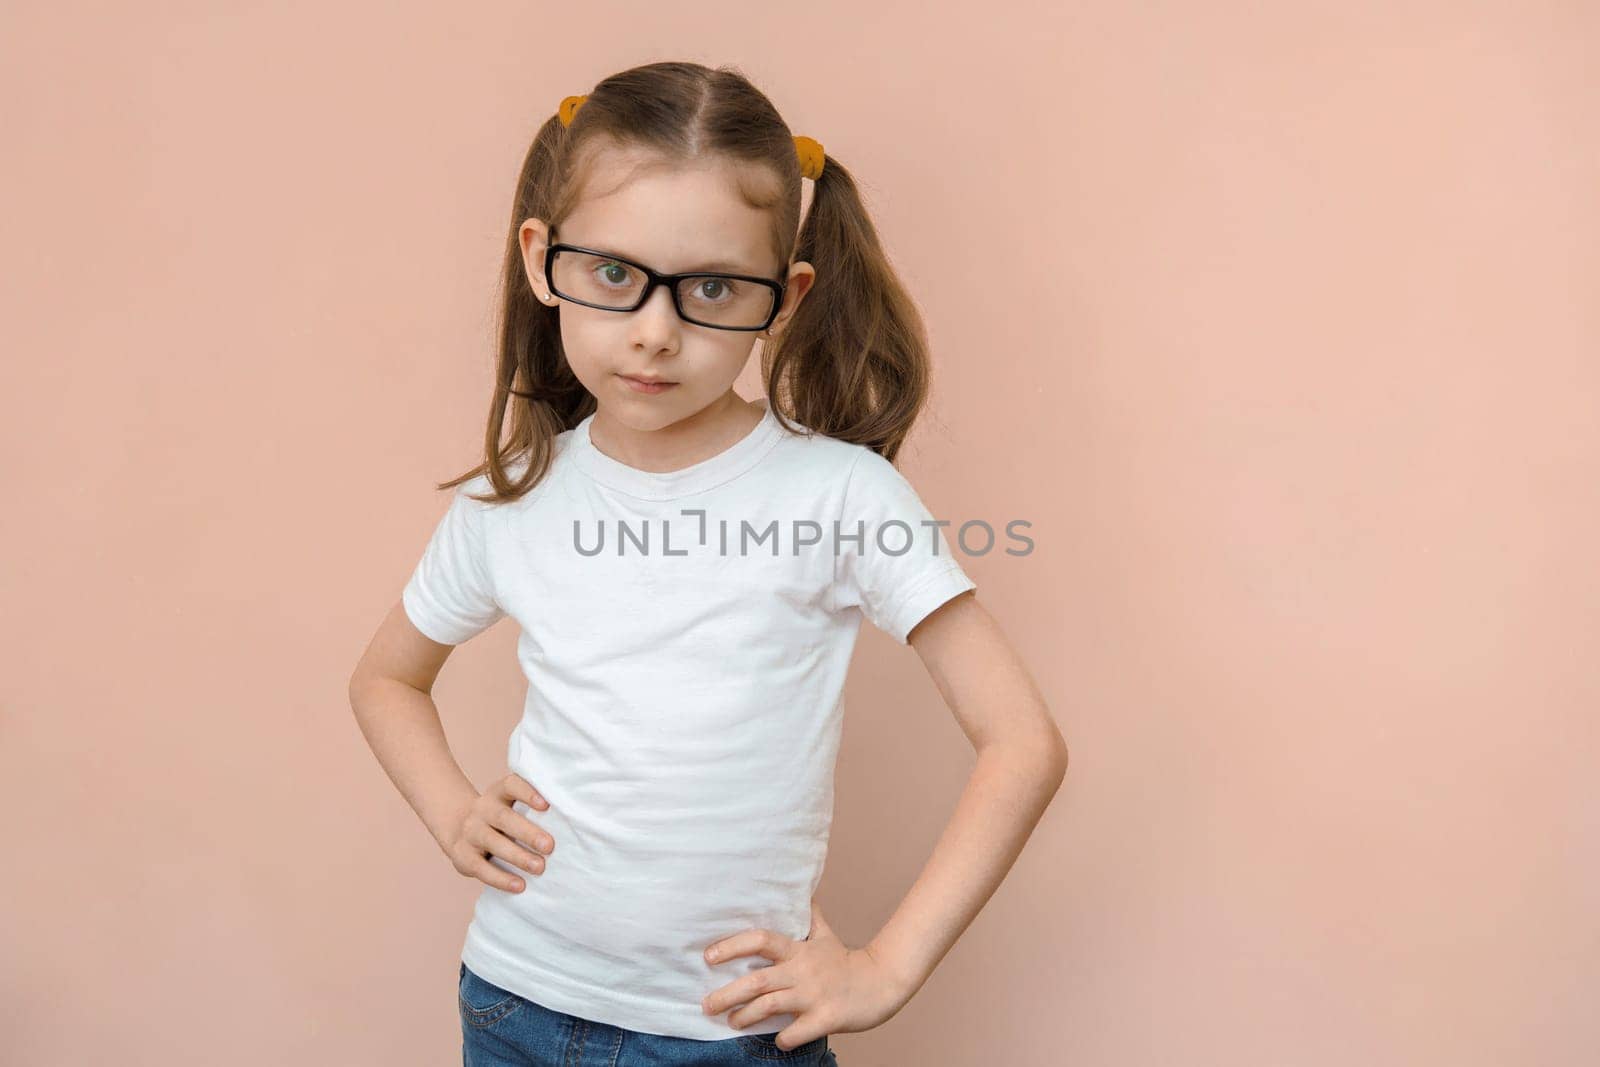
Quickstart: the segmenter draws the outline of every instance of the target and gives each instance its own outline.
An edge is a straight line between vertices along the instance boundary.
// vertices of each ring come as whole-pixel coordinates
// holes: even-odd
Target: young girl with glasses
[[[458,995],[467,1064],[837,1064],[827,1035],[875,1028],[905,1006],[1002,880],[1063,778],[1068,751],[1048,709],[926,507],[892,463],[926,400],[930,355],[918,313],[890,265],[850,174],[814,140],[794,136],[766,96],[734,69],[661,61],[617,73],[563,104],[539,129],[517,181],[505,257],[497,375],[481,464],[439,487],[455,491],[401,595],[352,674],[351,703],[372,750],[459,873],[483,882],[463,944]],[[865,945],[845,945],[814,906],[829,835],[846,674],[862,618],[917,651],[979,759],[923,873],[888,921]],[[430,692],[451,650],[508,615],[522,628],[516,655],[529,683],[523,713],[509,740],[508,773],[479,791],[451,757]],[[764,401],[748,403],[732,387],[760,336]],[[808,213],[801,219],[802,178],[814,181]]]

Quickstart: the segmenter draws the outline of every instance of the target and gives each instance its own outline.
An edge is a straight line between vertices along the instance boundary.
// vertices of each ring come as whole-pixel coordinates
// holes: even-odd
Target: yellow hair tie
[[[563,126],[570,126],[578,110],[587,99],[587,94],[569,96],[563,99],[558,109],[558,115]]]
[[[825,153],[822,145],[810,137],[802,136],[795,136],[794,141],[802,175],[815,181],[823,172],[825,161]]]
[[[822,145],[814,139],[804,136],[795,136],[793,139],[802,176],[814,180],[819,178],[823,171],[825,163],[825,153]],[[587,99],[587,94],[564,97],[558,108],[558,117],[564,127],[570,126],[578,111]]]

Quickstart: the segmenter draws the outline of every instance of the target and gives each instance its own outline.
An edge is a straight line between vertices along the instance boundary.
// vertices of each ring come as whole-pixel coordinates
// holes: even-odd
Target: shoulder
[[[777,473],[785,482],[789,493],[825,500],[834,512],[855,513],[864,509],[911,507],[921,507],[917,490],[895,464],[870,447],[812,431],[804,435],[787,434],[777,450],[781,465]]]
[[[853,469],[867,457],[883,459],[869,448],[815,431],[799,423],[789,420],[795,430],[782,429],[779,453],[790,461],[822,475],[826,480],[842,484],[850,477]]]
[[[553,440],[551,462],[543,477],[523,494],[513,499],[494,499],[494,488],[487,472],[482,472],[456,486],[454,492],[456,499],[479,514],[492,513],[497,517],[507,517],[532,507],[544,496],[561,469],[570,461],[569,450],[574,431],[569,429],[557,435]],[[505,476],[514,483],[526,474],[531,462],[531,455],[525,451],[504,461]]]

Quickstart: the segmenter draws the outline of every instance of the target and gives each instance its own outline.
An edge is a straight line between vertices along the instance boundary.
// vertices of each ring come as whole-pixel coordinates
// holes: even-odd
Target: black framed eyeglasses
[[[642,264],[608,252],[556,242],[546,249],[545,272],[555,296],[581,305],[609,311],[630,312],[644,305],[658,285],[667,285],[679,318],[688,323],[724,330],[759,331],[769,327],[780,309],[787,284],[769,278],[717,272],[664,274]]]

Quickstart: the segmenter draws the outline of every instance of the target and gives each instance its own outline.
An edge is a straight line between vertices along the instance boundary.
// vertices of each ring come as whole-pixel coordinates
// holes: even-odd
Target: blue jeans
[[[463,1034],[463,1062],[466,1067],[750,1067],[791,1063],[797,1067],[839,1067],[826,1034],[786,1052],[774,1043],[771,1034],[739,1034],[727,1039],[708,1041],[644,1033],[585,1019],[545,1007],[486,981],[461,963],[458,1002]]]

